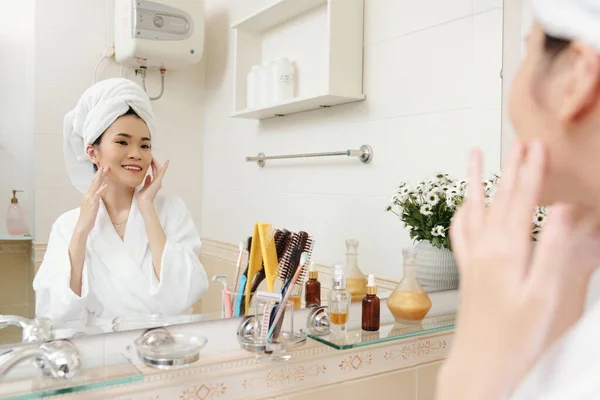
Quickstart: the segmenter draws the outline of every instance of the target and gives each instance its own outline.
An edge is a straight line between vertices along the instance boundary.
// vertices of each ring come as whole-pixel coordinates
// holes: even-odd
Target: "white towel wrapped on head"
[[[549,35],[559,38],[569,40],[580,40],[594,47],[600,52],[600,0],[534,0],[533,4],[534,8],[534,14],[545,32]]]
[[[82,193],[86,191],[94,176],[93,164],[88,158],[86,151],[86,146],[94,143],[115,120],[132,108],[141,119],[147,124],[151,136],[154,135],[154,116],[148,95],[139,85],[132,81],[122,78],[113,78],[97,82],[86,90],[79,100],[75,108],[65,115],[63,132],[64,136],[64,153],[67,171],[74,186]]]

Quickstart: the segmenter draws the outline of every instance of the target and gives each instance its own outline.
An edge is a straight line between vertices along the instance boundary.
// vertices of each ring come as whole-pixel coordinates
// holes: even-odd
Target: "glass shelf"
[[[317,336],[305,330],[302,331],[309,337],[314,340],[339,350],[343,350],[387,342],[403,339],[416,336],[420,336],[454,329],[455,317],[457,316],[453,313],[449,314],[439,315],[425,318],[421,324],[416,325],[382,324],[378,332],[371,332],[363,331],[360,326],[360,322],[349,323],[345,332],[332,332],[323,336]]]
[[[69,393],[81,392],[89,390],[103,388],[141,381],[144,375],[121,354],[114,354],[103,357],[90,357],[81,359],[81,368],[74,378],[66,380],[60,380],[49,377],[43,376],[40,370],[32,365],[32,361],[24,361],[0,378],[0,400],[22,400],[37,399]]]

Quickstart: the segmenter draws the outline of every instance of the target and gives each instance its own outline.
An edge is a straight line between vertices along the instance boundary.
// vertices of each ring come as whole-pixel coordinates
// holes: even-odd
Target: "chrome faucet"
[[[34,359],[34,365],[41,369],[45,375],[49,375],[59,379],[70,379],[75,375],[80,365],[79,355],[74,345],[70,342],[66,340],[57,340],[37,345],[30,345],[12,349],[5,353],[0,355],[0,376],[4,375],[16,365],[21,362],[30,359]]]
[[[28,319],[20,316],[6,315],[0,315],[0,329],[5,328],[8,326],[16,326],[22,328],[22,343],[28,343],[43,342],[55,339],[55,334],[52,321],[48,318],[40,317],[32,319]]]

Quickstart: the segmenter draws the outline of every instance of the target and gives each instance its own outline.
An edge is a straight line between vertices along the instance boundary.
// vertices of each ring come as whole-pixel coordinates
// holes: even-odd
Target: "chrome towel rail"
[[[321,157],[340,156],[357,157],[362,163],[367,164],[373,159],[373,149],[368,145],[363,145],[357,150],[348,150],[336,152],[308,153],[302,154],[297,154],[273,156],[267,156],[263,153],[259,153],[256,157],[246,157],[246,162],[252,162],[256,161],[260,167],[264,167],[266,160],[288,159]]]

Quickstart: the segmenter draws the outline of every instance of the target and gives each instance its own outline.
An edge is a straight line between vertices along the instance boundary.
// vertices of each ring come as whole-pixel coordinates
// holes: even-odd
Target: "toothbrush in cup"
[[[237,293],[238,285],[239,282],[241,265],[243,253],[245,246],[244,242],[240,240],[239,245],[239,253],[236,265],[236,270],[234,282],[235,287],[234,288],[234,292]]]
[[[267,336],[267,340],[271,338],[276,327],[282,319],[285,311],[285,308],[288,302],[292,292],[292,289],[296,283],[303,269],[302,266],[307,263],[308,257],[308,252],[303,252],[301,256],[300,262],[298,267],[286,291],[280,304],[272,324],[269,329]]]

